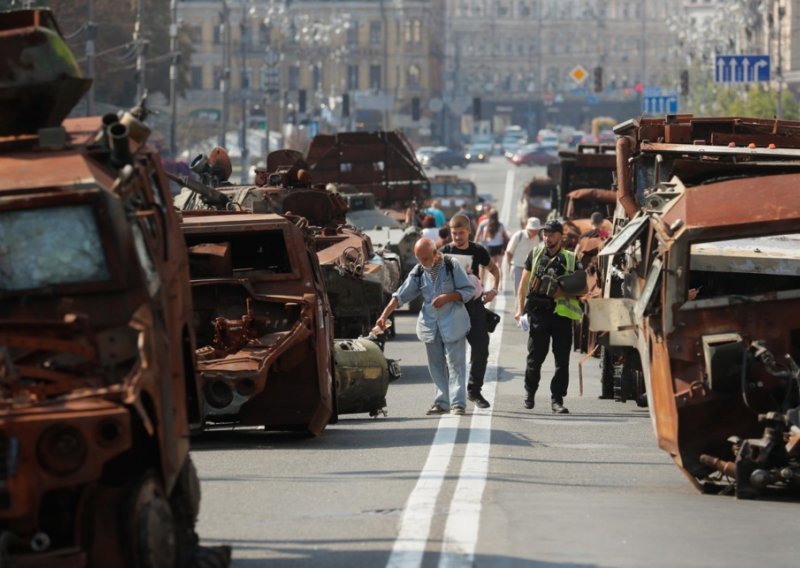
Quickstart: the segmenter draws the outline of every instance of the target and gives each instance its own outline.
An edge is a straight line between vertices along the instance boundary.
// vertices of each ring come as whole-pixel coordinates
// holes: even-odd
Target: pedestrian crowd
[[[582,318],[582,307],[578,298],[585,292],[586,276],[575,253],[564,246],[564,225],[554,219],[543,224],[536,216],[529,218],[524,227],[509,237],[495,210],[488,206],[475,225],[469,216],[458,212],[448,222],[434,200],[423,213],[423,235],[413,248],[418,263],[409,273],[377,320],[376,325],[383,329],[395,310],[421,296],[423,301],[416,325],[417,336],[426,348],[429,374],[435,387],[435,396],[427,415],[464,414],[467,400],[483,410],[491,405],[482,392],[488,362],[491,322],[498,317],[485,306],[494,300],[502,286],[501,276],[503,260],[512,276],[515,295],[515,320],[528,334],[523,406],[533,410],[541,376],[541,368],[551,349],[555,360],[555,372],[550,382],[550,406],[554,414],[569,414],[564,402],[569,384],[569,357],[572,343],[573,321]],[[470,344],[470,362],[466,361],[466,344]],[[594,218],[596,231],[600,221]]]

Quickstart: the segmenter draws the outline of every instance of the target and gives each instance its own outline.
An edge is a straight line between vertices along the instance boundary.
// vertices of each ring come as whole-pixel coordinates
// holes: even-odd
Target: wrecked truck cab
[[[10,58],[0,60],[0,94],[27,98],[29,122],[15,122],[0,111],[0,323],[0,522],[0,558],[11,565],[151,566],[156,559],[167,564],[194,562],[198,549],[194,530],[200,498],[198,478],[189,456],[189,422],[200,418],[194,372],[188,263],[162,167],[157,152],[146,144],[148,130],[140,120],[144,111],[63,120],[83,91],[73,91],[71,101],[53,100],[49,89],[27,88],[28,72],[18,76]],[[0,14],[0,47],[5,56],[21,45],[52,46],[55,57],[72,58],[48,10],[29,10]],[[213,565],[226,565],[230,553],[222,551]]]
[[[197,343],[197,365],[204,401],[204,425],[257,425],[269,430],[305,430],[317,436],[341,414],[385,412],[388,383],[399,377],[399,366],[384,357],[380,346],[366,338],[334,340],[333,312],[328,298],[325,275],[312,246],[316,241],[304,218],[267,214],[198,211],[184,213],[183,232],[189,252]]]
[[[331,310],[323,287],[321,271],[308,252],[303,231],[286,217],[271,214],[184,212],[182,226],[189,253],[197,346],[197,364],[204,400],[204,417],[206,424],[238,424],[263,426],[268,429],[304,429],[318,436],[335,415],[334,390],[331,346],[332,342]]]
[[[626,155],[623,164],[640,163],[653,181],[640,191],[630,184],[629,169],[620,169],[622,193],[639,209],[628,208],[627,220],[599,254],[605,259],[607,277],[604,298],[590,301],[591,328],[604,333],[610,346],[632,354],[625,360],[646,386],[651,418],[660,445],[697,487],[705,491],[735,491],[739,498],[752,498],[774,490],[798,491],[800,447],[800,338],[795,321],[800,305],[800,204],[796,189],[800,180],[797,149],[649,143],[641,141],[633,146],[641,153],[631,162]],[[792,135],[786,124],[776,136],[769,124],[720,118],[723,132],[714,132],[704,120],[695,125],[683,121],[699,135],[726,142],[733,135],[739,141],[755,135],[761,141]],[[733,126],[747,131],[741,135],[727,131]],[[669,172],[683,174],[661,182]]]

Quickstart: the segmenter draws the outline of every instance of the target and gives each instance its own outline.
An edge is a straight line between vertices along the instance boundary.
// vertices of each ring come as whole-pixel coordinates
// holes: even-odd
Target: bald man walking
[[[423,303],[417,322],[417,336],[426,346],[429,373],[436,388],[436,396],[432,406],[427,412],[428,416],[449,413],[457,415],[465,415],[467,370],[466,365],[466,336],[470,328],[470,319],[464,304],[474,295],[474,288],[461,265],[446,258],[437,251],[433,241],[424,237],[416,242],[414,253],[419,263],[409,274],[405,281],[395,293],[375,324],[384,329],[388,319],[396,309],[422,295]]]

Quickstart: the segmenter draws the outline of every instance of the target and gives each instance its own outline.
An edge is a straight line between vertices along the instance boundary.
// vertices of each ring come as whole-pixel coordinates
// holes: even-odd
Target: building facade
[[[444,0],[233,0],[224,1],[185,0],[179,4],[179,17],[191,33],[193,50],[191,68],[192,82],[183,111],[189,116],[224,121],[232,128],[246,116],[251,120],[261,115],[273,126],[287,122],[323,124],[328,128],[410,128],[419,126],[422,116],[414,116],[415,107],[442,95],[444,35]]]

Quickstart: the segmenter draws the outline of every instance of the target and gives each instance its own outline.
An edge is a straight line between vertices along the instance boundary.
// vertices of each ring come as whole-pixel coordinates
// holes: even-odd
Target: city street
[[[583,367],[583,391],[580,395],[578,364],[582,356],[573,352],[567,415],[550,414],[548,386],[553,357],[548,358],[534,410],[522,408],[526,335],[514,325],[512,292],[506,287],[493,306],[504,318],[491,338],[490,357],[484,392],[493,407],[480,411],[470,404],[466,416],[425,417],[434,395],[423,350],[414,333],[415,316],[403,310],[396,318],[397,337],[386,344],[386,355],[400,360],[404,376],[388,388],[388,417],[346,416],[318,437],[250,430],[211,432],[193,440],[192,455],[199,473],[203,494],[198,532],[206,544],[232,544],[235,566],[636,566],[797,566],[797,503],[735,500],[732,496],[701,496],[657,444],[646,408],[600,399],[599,360],[591,358]],[[497,155],[487,164],[473,164],[457,173],[475,181],[479,191],[492,193],[510,232],[517,228],[515,204],[524,183],[544,168],[514,168]]]

